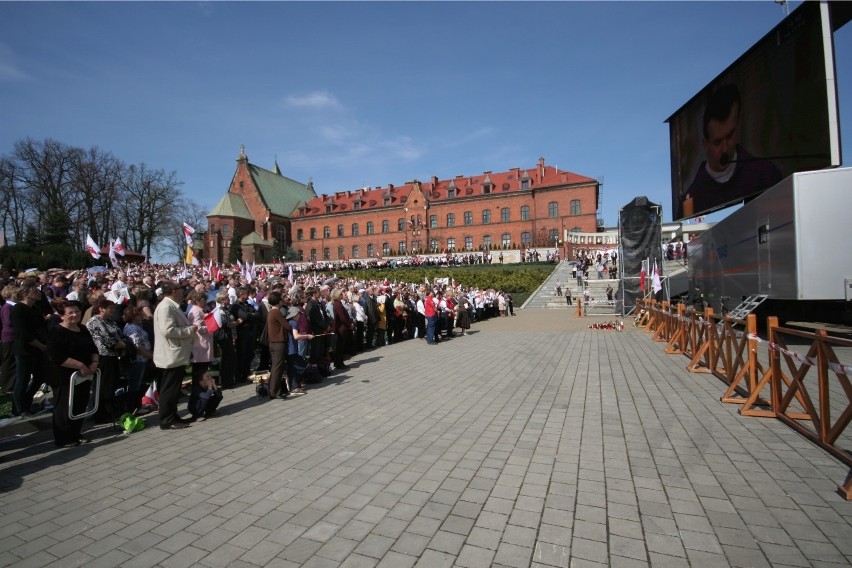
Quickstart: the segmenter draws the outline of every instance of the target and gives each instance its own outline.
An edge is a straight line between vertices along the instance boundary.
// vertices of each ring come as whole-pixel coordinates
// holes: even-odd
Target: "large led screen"
[[[840,146],[837,122],[837,102],[829,10],[825,3],[805,2],[669,118],[672,180],[673,220],[694,217],[741,202],[762,192],[794,172],[819,169],[840,165]]]

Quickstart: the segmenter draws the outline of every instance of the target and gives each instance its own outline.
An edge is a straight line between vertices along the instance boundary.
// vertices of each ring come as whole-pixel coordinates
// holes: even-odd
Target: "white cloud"
[[[317,91],[301,96],[289,96],[285,101],[287,106],[300,108],[323,109],[339,109],[343,107],[334,95],[325,91]]]
[[[17,66],[15,54],[7,45],[0,44],[0,81],[16,82],[29,80],[32,78]]]

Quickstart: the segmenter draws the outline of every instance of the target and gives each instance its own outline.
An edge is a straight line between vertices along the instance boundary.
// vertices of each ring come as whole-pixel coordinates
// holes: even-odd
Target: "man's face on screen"
[[[710,169],[717,172],[724,171],[730,160],[734,158],[735,151],[738,140],[738,123],[739,105],[735,102],[728,116],[724,121],[710,120],[707,127],[708,137],[704,142],[705,152]]]

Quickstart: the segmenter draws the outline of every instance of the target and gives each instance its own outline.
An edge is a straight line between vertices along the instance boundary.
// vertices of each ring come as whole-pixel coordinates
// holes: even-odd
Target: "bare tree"
[[[72,178],[77,198],[77,204],[72,215],[76,232],[75,238],[82,246],[87,232],[99,243],[107,242],[122,234],[123,226],[119,227],[118,218],[115,214],[120,198],[119,191],[122,184],[122,177],[126,166],[115,156],[96,147],[93,147],[87,151],[80,153],[72,165]]]
[[[173,218],[177,205],[181,198],[180,187],[183,183],[178,181],[175,172],[167,173],[162,170],[151,170],[144,164],[129,166],[122,177],[122,199],[118,206],[118,214],[126,229],[127,243],[131,249],[142,252],[150,258],[152,249],[156,247],[160,239],[166,237],[168,224],[165,220]]]
[[[73,162],[77,160],[82,150],[65,145],[58,141],[49,138],[42,142],[38,142],[29,138],[16,143],[13,156],[17,163],[15,170],[15,182],[19,189],[19,199],[23,199],[30,222],[40,231],[43,227],[46,216],[48,211],[64,208],[75,201],[71,181],[71,170]]]
[[[200,238],[199,233],[205,233],[207,225],[207,211],[198,203],[190,199],[183,198],[176,204],[173,217],[165,222],[168,228],[161,241],[161,246],[156,249],[165,255],[171,256],[173,253],[180,260],[185,258],[186,242],[183,230],[183,223],[190,225],[196,232],[194,238]]]

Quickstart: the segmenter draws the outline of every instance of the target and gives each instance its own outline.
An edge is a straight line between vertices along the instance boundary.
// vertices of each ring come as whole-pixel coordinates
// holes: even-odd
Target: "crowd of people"
[[[74,446],[89,442],[82,434],[83,418],[96,382],[100,384],[95,423],[112,423],[121,413],[142,413],[153,385],[157,385],[159,427],[164,430],[181,429],[215,414],[225,390],[247,383],[260,371],[269,373],[266,395],[271,399],[295,398],[305,394],[304,386],[347,368],[346,361],[357,353],[416,338],[431,346],[465,334],[472,324],[487,318],[515,315],[511,294],[494,289],[482,290],[447,284],[394,283],[371,278],[326,278],[307,271],[296,274],[272,268],[260,278],[235,270],[214,273],[195,267],[144,264],[91,273],[62,271],[2,274],[2,305],[0,309],[0,391],[12,394],[12,414],[24,417],[34,411],[33,400],[40,389],[52,393],[54,439],[58,447]],[[182,418],[177,408],[189,369],[187,415]],[[80,380],[97,375],[98,381]]]

